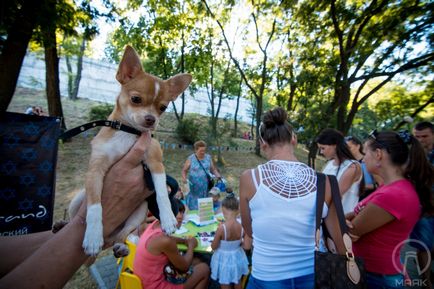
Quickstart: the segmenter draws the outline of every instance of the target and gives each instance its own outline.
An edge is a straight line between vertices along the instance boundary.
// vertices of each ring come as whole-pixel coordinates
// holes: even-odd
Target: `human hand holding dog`
[[[0,288],[62,288],[76,271],[88,258],[82,248],[82,244],[85,228],[86,204],[83,202],[77,215],[63,228],[55,234],[48,232],[44,234],[46,238],[42,244],[33,238],[35,240],[32,253],[13,268],[7,275],[0,279]],[[104,233],[105,239],[114,232],[146,197],[149,193],[145,187],[143,175],[143,168],[140,161],[151,139],[150,133],[143,133],[128,153],[111,168],[104,181],[102,201],[103,211]],[[10,252],[21,249],[16,242],[18,248]]]
[[[103,192],[102,197],[104,238],[107,243],[108,238],[131,214],[151,193],[145,185],[143,167],[141,161],[145,152],[151,141],[151,137],[150,132],[143,132],[134,145],[126,155],[122,159],[115,163],[104,178]],[[82,204],[78,215],[82,216],[84,221],[86,214],[86,205]]]

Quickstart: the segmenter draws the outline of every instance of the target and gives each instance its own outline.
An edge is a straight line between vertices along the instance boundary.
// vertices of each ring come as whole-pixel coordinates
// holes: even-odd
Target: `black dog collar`
[[[132,127],[122,124],[120,121],[116,120],[98,120],[96,121],[90,122],[74,128],[63,133],[59,136],[60,140],[64,141],[73,137],[85,131],[95,127],[98,126],[103,126],[110,127],[114,129],[119,130],[130,133],[135,134],[140,136],[142,132]]]

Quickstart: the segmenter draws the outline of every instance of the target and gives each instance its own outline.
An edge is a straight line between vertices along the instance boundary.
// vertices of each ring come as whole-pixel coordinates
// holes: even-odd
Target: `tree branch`
[[[434,53],[430,53],[413,59],[404,64],[394,71],[386,72],[385,71],[377,73],[372,73],[355,78],[353,82],[354,82],[367,79],[371,79],[373,78],[386,76],[395,75],[399,73],[426,65],[432,61],[434,61]]]

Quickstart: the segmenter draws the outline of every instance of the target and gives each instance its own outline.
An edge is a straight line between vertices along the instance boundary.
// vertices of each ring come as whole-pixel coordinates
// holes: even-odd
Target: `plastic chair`
[[[128,240],[125,241],[127,242],[125,242],[129,250],[129,255],[124,257],[118,260],[120,261],[117,263],[121,266],[120,273],[124,272],[127,268],[131,271],[133,271],[133,265],[135,257],[136,251],[136,245]]]
[[[249,271],[247,275],[243,275],[241,279],[241,288],[243,288],[243,289],[247,287],[247,285],[251,272],[251,266],[249,266]]]
[[[119,269],[120,267],[119,273],[119,277],[118,282],[116,288],[119,288],[119,284],[121,287],[121,289],[142,289],[140,278],[133,274],[133,265],[135,257],[136,251],[136,245],[130,241],[126,240],[126,244],[129,250],[129,255],[119,259],[118,263]]]
[[[122,272],[119,277],[119,281],[120,283],[121,289],[143,289],[142,287],[141,280],[136,275],[126,272]]]

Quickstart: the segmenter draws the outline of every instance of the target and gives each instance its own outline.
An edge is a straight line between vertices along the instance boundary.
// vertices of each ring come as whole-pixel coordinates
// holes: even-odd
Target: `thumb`
[[[146,151],[149,146],[151,142],[151,137],[150,132],[146,131],[147,132],[143,132],[136,142],[132,147],[128,153],[124,156],[123,161],[130,164],[134,167],[140,164]]]

